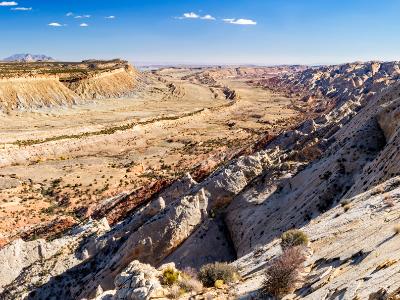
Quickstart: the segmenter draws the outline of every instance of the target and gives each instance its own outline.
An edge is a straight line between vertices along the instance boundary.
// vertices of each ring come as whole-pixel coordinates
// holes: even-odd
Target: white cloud
[[[216,19],[212,16],[208,14],[203,16],[202,15],[201,19],[206,20],[214,20]]]
[[[74,13],[70,12],[69,12],[65,15],[68,17],[70,17],[74,15]]]
[[[224,19],[222,20],[226,23],[238,25],[256,25],[257,23],[256,21],[249,19]]]
[[[57,22],[51,22],[53,23],[49,23],[48,26],[55,27],[60,27],[65,26]]]
[[[32,7],[14,7],[16,8],[11,8],[11,10],[16,11],[31,11],[32,9]]]
[[[216,19],[212,16],[208,14],[201,16],[193,12],[187,12],[189,13],[184,13],[182,16],[178,17],[175,18],[178,19],[195,19],[210,20],[214,20]]]
[[[18,4],[17,2],[13,1],[2,1],[1,3],[0,1],[0,6],[17,6]]]
[[[89,18],[92,16],[90,15],[78,15],[74,17],[76,19]]]
[[[86,23],[82,23],[78,26],[83,27],[87,27],[90,26]]]
[[[105,19],[115,19],[116,17],[112,15],[105,17]]]
[[[193,12],[188,12],[190,13],[184,13],[182,18],[192,19],[196,19],[200,17],[200,16]]]

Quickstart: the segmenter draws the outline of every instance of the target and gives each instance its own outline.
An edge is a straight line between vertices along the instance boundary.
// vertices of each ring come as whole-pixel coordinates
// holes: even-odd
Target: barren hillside
[[[15,62],[0,62],[0,112],[7,113],[17,110],[32,110],[42,108],[65,106],[69,106],[89,100],[128,96],[134,93],[138,85],[139,77],[139,73],[125,61],[114,60],[112,61],[86,61],[78,63],[38,62],[33,63]]]

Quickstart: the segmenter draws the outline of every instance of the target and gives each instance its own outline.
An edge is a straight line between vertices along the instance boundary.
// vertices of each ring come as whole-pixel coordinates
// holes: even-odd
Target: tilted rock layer
[[[6,112],[14,110],[26,110],[34,108],[58,106],[75,104],[80,101],[80,97],[76,93],[69,89],[59,81],[57,77],[48,77],[40,76],[33,78],[18,78],[0,79],[0,111]]]

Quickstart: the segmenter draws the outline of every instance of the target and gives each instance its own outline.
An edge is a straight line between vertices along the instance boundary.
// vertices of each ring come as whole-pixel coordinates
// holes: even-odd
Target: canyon
[[[181,299],[263,299],[262,290],[266,269],[281,253],[280,241],[282,233],[294,228],[302,230],[309,238],[306,260],[297,287],[283,299],[397,299],[400,295],[399,235],[395,228],[399,226],[400,178],[399,164],[400,66],[398,62],[361,62],[330,66],[212,67],[170,67],[140,72],[123,60],[73,63],[0,63],[0,263],[0,299],[160,299],[169,297],[159,278],[164,266],[171,265],[180,270],[187,268],[197,269],[208,263],[227,262],[238,270],[239,279],[223,288],[213,287],[181,295]]]

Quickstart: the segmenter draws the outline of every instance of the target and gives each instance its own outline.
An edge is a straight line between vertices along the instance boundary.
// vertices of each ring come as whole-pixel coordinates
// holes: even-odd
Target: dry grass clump
[[[182,275],[188,277],[197,278],[198,276],[198,272],[195,268],[189,267],[185,267],[182,271]]]
[[[395,202],[392,196],[390,195],[385,195],[383,199],[384,204],[388,207],[393,207],[395,206]]]
[[[169,289],[169,293],[168,295],[170,299],[178,299],[186,292],[177,284],[173,284]]]
[[[163,285],[166,285],[168,290],[168,298],[173,299],[178,299],[182,296],[187,293],[193,292],[198,293],[202,292],[203,288],[203,284],[196,278],[197,274],[196,270],[192,269],[185,269],[185,271],[179,271],[172,267],[167,267],[162,273],[161,281]]]
[[[283,251],[292,247],[301,246],[305,246],[308,244],[309,240],[308,236],[302,231],[300,230],[292,229],[294,230],[289,230],[282,234],[281,239],[281,247]]]
[[[194,270],[189,270],[187,269],[181,273],[181,278],[179,282],[179,286],[186,292],[194,292],[198,293],[202,291],[203,289],[203,285],[197,278],[197,272]]]
[[[379,186],[375,188],[371,193],[372,196],[374,196],[378,194],[382,194],[386,191],[385,190],[383,186]]]
[[[397,225],[394,225],[393,229],[395,234],[396,235],[400,234],[400,224],[395,224]]]
[[[199,280],[203,283],[204,286],[209,287],[214,287],[216,280],[221,280],[225,283],[229,283],[235,281],[238,277],[238,273],[236,268],[226,263],[217,262],[217,263],[208,264],[201,267],[198,276]]]
[[[281,297],[292,292],[295,288],[300,278],[300,272],[306,259],[302,247],[292,247],[285,250],[281,256],[275,259],[265,271],[265,278],[263,282],[262,291],[263,296],[270,296]]]
[[[346,203],[343,207],[344,212],[346,212],[350,210],[351,209],[351,205],[349,202],[347,205]]]

